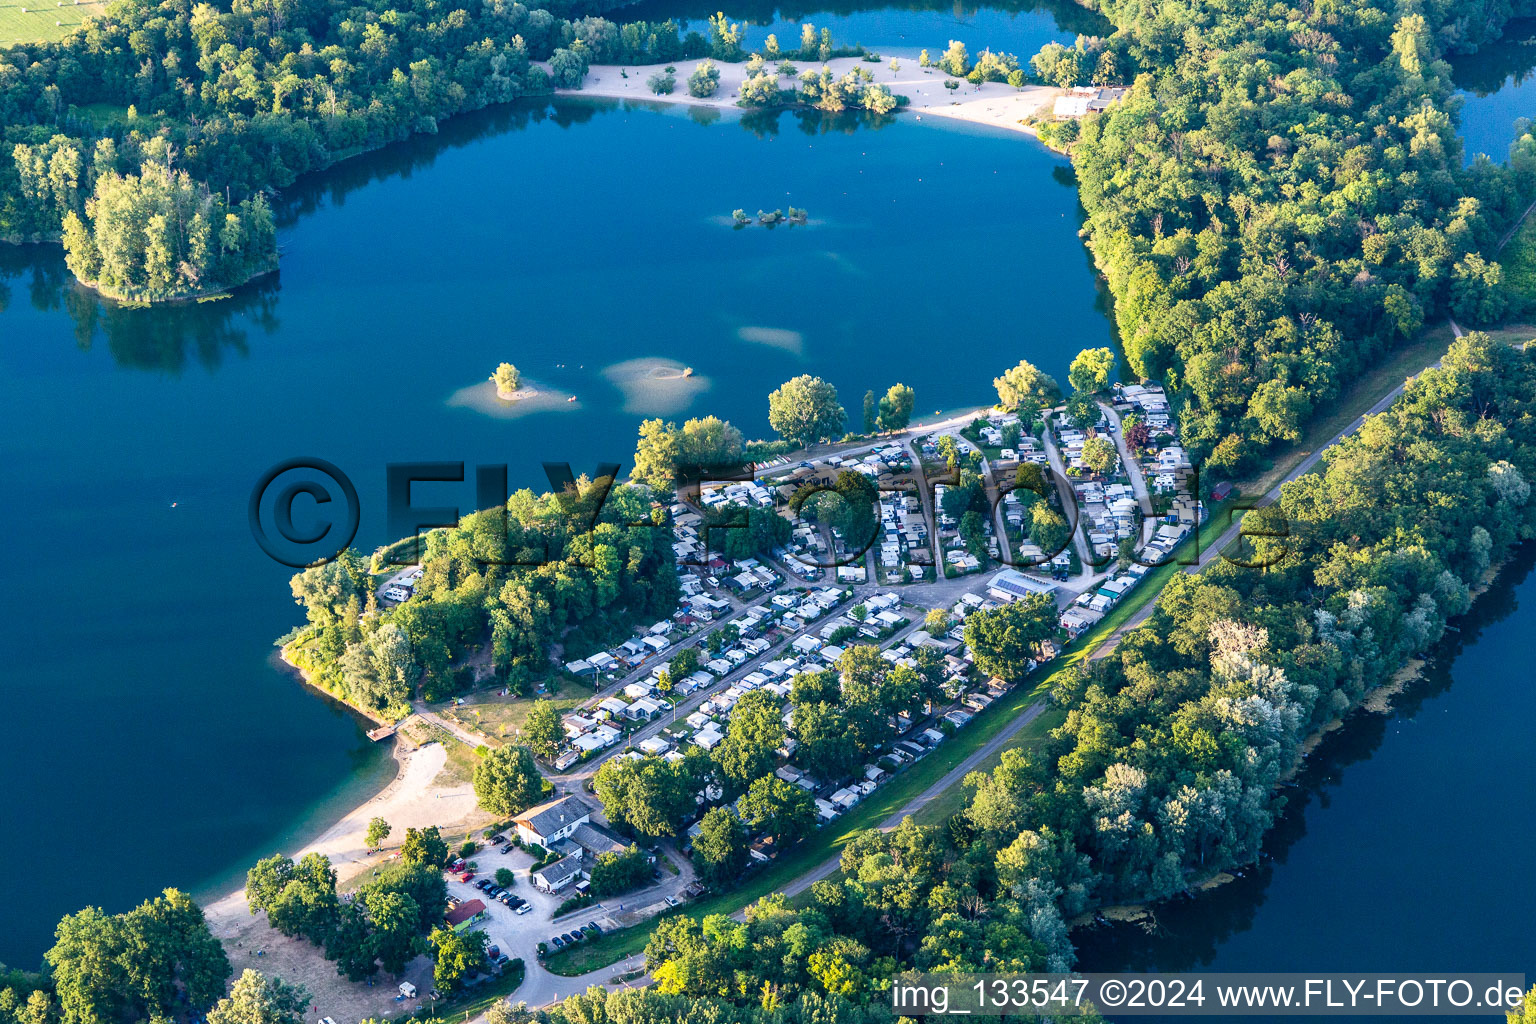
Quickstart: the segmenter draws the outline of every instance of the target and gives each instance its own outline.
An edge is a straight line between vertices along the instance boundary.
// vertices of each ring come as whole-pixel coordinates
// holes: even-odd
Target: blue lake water
[[[1078,35],[1109,35],[1112,29],[1100,16],[1068,0],[1047,2],[990,4],[983,7],[962,3],[919,0],[869,9],[859,4],[814,2],[804,7],[772,2],[742,2],[724,5],[719,0],[646,0],[623,9],[623,17],[650,20],[678,19],[689,29],[707,34],[705,21],[719,10],[744,29],[744,47],[750,51],[760,48],[768,35],[775,34],[782,50],[798,47],[802,24],[830,29],[836,45],[864,45],[881,53],[914,54],[927,47],[935,57],[954,39],[964,42],[973,54],[984,48],[1012,53],[1025,61],[1048,42],[1072,43]]]
[[[1531,85],[1532,70],[1536,70],[1536,19],[1519,19],[1509,23],[1500,41],[1480,49],[1478,53],[1457,58],[1453,63],[1453,79],[1464,104],[1459,119],[1467,162],[1481,152],[1500,164],[1507,160],[1509,147],[1515,137],[1515,122],[1521,118],[1536,118],[1536,86]]]
[[[766,393],[803,371],[831,379],[856,417],[866,389],[913,383],[921,413],[985,402],[996,373],[1026,356],[1061,377],[1078,349],[1112,343],[1079,229],[1079,211],[1065,163],[1021,136],[898,118],[882,127],[787,114],[752,121],[580,100],[506,107],[453,121],[441,134],[346,163],[282,196],[281,275],[223,302],[156,310],[108,310],[68,284],[57,248],[0,249],[0,408],[11,480],[12,583],[0,597],[12,639],[2,689],[12,728],[0,755],[9,821],[0,841],[0,961],[35,967],[59,916],[89,902],[120,910],[169,884],[203,890],[298,834],[393,767],[351,718],[271,665],[272,641],[300,621],[284,568],[260,554],[246,526],[248,492],[266,468],[293,456],[326,457],[354,478],[364,505],[359,545],[384,542],[383,478],[387,461],[507,463],[514,486],[542,484],[540,461],[629,463],[639,421],[648,414],[729,416],[751,436],[766,436]],[[504,420],[449,401],[506,359],[541,385],[579,398]],[[695,368],[694,393],[621,390],[603,371],[648,356]],[[731,229],[730,211],[795,205],[811,211],[807,227]],[[472,505],[472,484],[417,487],[417,503]],[[63,842],[71,845],[68,885],[39,882]]]
[[[450,122],[440,134],[351,161],[284,193],[281,275],[222,303],[161,310],[111,310],[70,286],[56,248],[0,249],[0,423],[7,441],[14,570],[0,600],[12,643],[0,688],[13,724],[0,763],[8,798],[0,859],[0,962],[35,966],[58,916],[91,902],[117,911],[170,884],[207,892],[380,784],[393,766],[351,717],[273,666],[271,641],[299,621],[283,568],[260,554],[247,529],[245,501],[258,475],[282,458],[315,454],[339,464],[360,488],[364,548],[384,541],[383,465],[408,459],[508,463],[513,485],[540,485],[539,461],[628,462],[640,418],[721,413],[753,435],[766,435],[766,392],[801,371],[827,376],[856,416],[864,389],[913,383],[920,413],[978,403],[998,370],[1026,356],[1059,376],[1079,348],[1110,343],[1065,164],[1022,137],[901,118],[881,128],[788,115],[758,120],[578,101],[506,107]],[[1078,934],[1084,966],[1166,969],[1507,969],[1536,965],[1529,933],[1532,774],[1522,760],[1532,697],[1518,666],[1536,592],[1528,554],[1477,608],[1393,716],[1356,718],[1314,754],[1260,869],[1200,900],[1161,907],[1157,936],[1123,929]],[[798,10],[770,4],[731,10],[756,45],[770,30],[791,41],[804,20],[887,53],[941,47],[951,38],[1028,55],[1046,41],[1099,30],[1082,9],[925,7]],[[518,419],[497,419],[450,400],[509,358],[540,384],[579,398]],[[1458,84],[1490,95],[1462,116],[1469,147],[1492,151],[1521,110],[1519,53],[1478,79],[1458,65]],[[694,368],[699,392],[617,386],[603,370],[648,357]],[[794,205],[811,211],[806,228],[730,230],[729,211]],[[418,503],[469,505],[471,485],[418,486]],[[69,843],[68,880],[42,875]],[[682,11],[696,23],[718,6]]]

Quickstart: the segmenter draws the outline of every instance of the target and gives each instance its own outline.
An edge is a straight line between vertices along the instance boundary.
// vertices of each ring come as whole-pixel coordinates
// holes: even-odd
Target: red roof
[[[484,903],[478,899],[470,899],[449,910],[445,918],[450,926],[455,926],[471,919],[484,912],[486,908]]]

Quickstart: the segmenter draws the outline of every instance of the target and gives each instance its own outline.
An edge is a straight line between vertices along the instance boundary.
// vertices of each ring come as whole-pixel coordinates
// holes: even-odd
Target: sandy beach
[[[945,74],[935,68],[920,68],[915,57],[897,56],[899,70],[892,72],[889,55],[882,55],[882,62],[874,63],[855,57],[839,58],[826,62],[836,77],[856,68],[868,69],[874,76],[874,83],[887,86],[895,95],[908,97],[910,104],[900,109],[917,117],[935,116],[977,123],[1033,135],[1034,131],[1022,122],[1051,105],[1062,90],[1037,84],[1018,88],[1003,83],[989,82],[978,86],[965,82],[955,91],[944,89]],[[720,86],[714,95],[703,99],[688,95],[686,81],[701,60],[686,60],[673,63],[677,85],[673,93],[657,97],[646,85],[647,78],[667,65],[591,65],[580,90],[556,90],[563,95],[606,97],[741,110],[736,104],[740,86],[747,75],[745,63],[715,63],[720,73]],[[791,61],[800,71],[821,69],[822,61]],[[790,79],[780,80],[787,87]]]
[[[488,817],[477,809],[471,785],[447,772],[447,750],[438,742],[416,748],[397,738],[394,751],[398,767],[396,778],[372,798],[359,805],[302,849],[280,851],[296,859],[312,851],[328,855],[343,881],[388,862],[388,850],[398,846],[407,828],[439,825],[449,836]],[[264,915],[251,915],[243,889],[230,893],[204,908],[211,930],[224,944],[237,974],[248,966],[306,987],[313,998],[311,1013],[346,1020],[395,1017],[416,1007],[396,1001],[395,980],[381,974],[373,986],[346,983],[315,947],[302,940],[286,938],[268,926]],[[389,821],[393,830],[383,853],[368,855],[365,840],[366,825],[376,816]],[[411,964],[402,978],[415,982],[423,994],[431,988],[431,962],[422,956]]]

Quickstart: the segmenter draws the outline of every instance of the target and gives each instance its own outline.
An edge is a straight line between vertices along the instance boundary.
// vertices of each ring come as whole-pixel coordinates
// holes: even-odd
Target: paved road
[[[1043,418],[1045,428],[1041,433],[1049,464],[1052,470],[1063,509],[1076,508],[1076,496],[1069,482],[1063,457],[1055,442],[1050,413],[1045,411]],[[1080,520],[1069,524],[1072,528],[1072,539],[1080,560],[1080,577],[1087,579],[1094,577],[1093,554],[1089,549],[1086,538],[1083,533]]]
[[[961,780],[989,757],[1008,746],[1017,734],[1044,710],[1044,704],[1033,704],[1022,711],[1002,731],[971,754],[966,759],[880,824],[881,828],[894,828],[903,818],[914,813]],[[643,957],[637,956],[577,978],[562,978],[549,974],[530,961],[529,980],[516,996],[538,1006],[584,990],[594,984],[612,988],[623,987],[607,983],[617,974],[643,966]],[[1278,499],[1282,486],[1315,469],[1326,451],[1357,431],[1367,417],[1383,412],[1404,392],[1406,381],[1390,391],[1326,443],[1300,461],[1288,474],[1262,497],[1265,504]],[[1222,531],[1213,542],[1200,551],[1197,563],[1184,570],[1196,573],[1212,563],[1240,534],[1240,520]],[[840,856],[822,862],[784,887],[786,895],[795,895],[838,871]],[[1155,598],[1099,645],[1093,657],[1101,657],[1113,650],[1125,634],[1148,619],[1157,602]],[[1055,469],[1065,475],[1047,429],[1047,452]],[[976,584],[985,576],[946,582]],[[1462,337],[1462,329],[1453,320],[1450,324],[1456,337]],[[903,632],[917,628],[916,622]],[[1428,368],[1438,368],[1439,360]]]
[[[1122,462],[1143,515],[1147,520],[1153,516],[1153,507],[1150,493],[1141,465],[1130,450],[1124,437],[1122,421],[1118,413],[1111,403],[1100,400],[1098,404],[1110,422],[1110,434],[1115,443]]]
[[[1038,703],[1029,706],[1019,713],[998,735],[989,740],[933,784],[876,826],[884,830],[895,828],[905,818],[916,813],[938,796],[953,786],[960,784],[964,777],[993,755],[1007,746],[1018,733],[1044,710],[1045,704]],[[839,869],[840,854],[823,862],[785,886],[782,891],[789,897],[807,889],[816,882],[829,877]],[[740,919],[744,917],[744,912],[733,915]]]
[[[1320,462],[1328,450],[1356,432],[1369,417],[1382,413],[1403,393],[1409,381],[1417,378],[1417,374],[1395,387],[1320,447],[1309,453],[1279,481],[1259,499],[1258,505],[1265,506],[1279,500],[1283,486],[1312,471]],[[1214,540],[1198,548],[1197,562],[1184,568],[1184,572],[1195,573],[1202,571],[1219,557],[1241,534],[1241,518],[1222,530]],[[1160,593],[1109,636],[1094,654],[1095,659],[1107,656],[1124,635],[1144,623],[1153,613],[1160,597]],[[1453,320],[1449,320],[1455,337],[1462,337],[1462,328]],[[1437,360],[1425,369],[1439,369],[1441,361]],[[1197,546],[1199,534],[1197,527]]]

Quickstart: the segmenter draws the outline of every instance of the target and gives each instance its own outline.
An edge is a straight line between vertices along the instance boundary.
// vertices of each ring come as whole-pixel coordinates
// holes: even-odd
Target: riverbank
[[[963,81],[956,91],[943,88],[948,75],[934,67],[922,68],[914,58],[896,57],[897,69],[892,69],[890,56],[875,63],[856,56],[825,61],[835,78],[854,70],[868,70],[873,76],[873,83],[885,86],[898,96],[905,96],[910,102],[897,110],[913,113],[916,117],[935,116],[1035,135],[1034,129],[1024,122],[1049,109],[1063,90],[1032,84],[1019,88],[995,81],[976,85]],[[687,60],[665,65],[592,65],[579,89],[556,91],[561,96],[591,96],[744,111],[754,109],[736,106],[741,83],[748,77],[745,63],[714,63],[720,75],[718,90],[709,97],[693,97],[687,92],[687,79],[701,61]],[[648,88],[647,79],[671,65],[677,86],[670,95],[657,95]],[[824,62],[790,60],[799,71],[820,70]],[[793,80],[786,78],[781,81],[788,86]]]
[[[1384,682],[1366,691],[1359,702],[1342,715],[1326,721],[1301,740],[1293,766],[1281,779],[1276,789],[1293,784],[1309,759],[1329,736],[1344,729],[1359,715],[1388,716],[1396,710],[1394,701],[1414,684],[1423,681],[1429,660],[1423,657],[1411,657]],[[1067,922],[1073,931],[1104,922],[1137,925],[1152,935],[1161,928],[1155,911],[1176,897],[1145,902],[1113,905],[1086,912]],[[1191,885],[1189,892],[1199,895],[1232,883],[1256,865],[1230,865]],[[1480,600],[1495,584],[1512,559],[1508,557],[1489,567],[1472,590],[1472,605],[1461,619],[1477,611]]]

